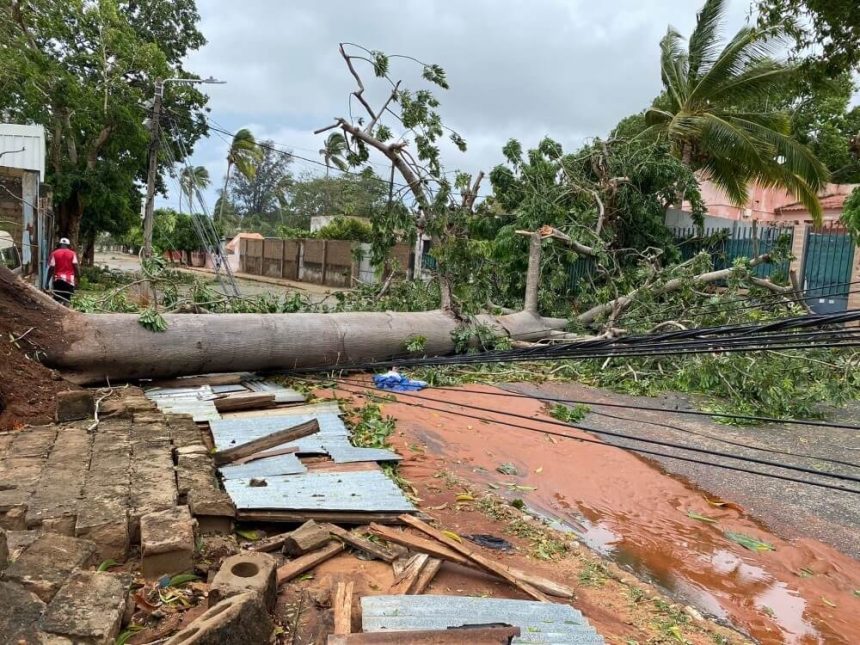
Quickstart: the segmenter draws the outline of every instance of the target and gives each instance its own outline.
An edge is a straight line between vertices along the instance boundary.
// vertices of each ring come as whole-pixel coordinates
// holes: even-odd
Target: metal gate
[[[803,262],[803,287],[807,303],[815,313],[829,313],[847,310],[854,253],[854,243],[850,235],[843,228],[831,227],[815,230],[807,226]]]

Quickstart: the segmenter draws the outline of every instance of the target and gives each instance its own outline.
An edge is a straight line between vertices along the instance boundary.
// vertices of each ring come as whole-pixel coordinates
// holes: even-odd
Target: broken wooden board
[[[320,426],[316,419],[309,420],[277,431],[249,441],[243,442],[215,453],[214,460],[216,465],[221,466],[229,464],[239,459],[245,458],[270,449],[290,443],[319,432]]]
[[[531,597],[542,602],[551,603],[551,599],[538,589],[514,575],[509,568],[495,561],[485,557],[471,548],[452,539],[443,533],[422,521],[410,516],[405,515],[401,517],[404,523],[415,528],[459,553],[477,564],[482,568],[504,579]]]
[[[369,528],[373,533],[390,542],[404,546],[412,550],[429,554],[437,558],[475,569],[487,571],[471,560],[450,548],[436,541],[418,537],[407,532],[372,523]],[[507,566],[507,570],[513,575],[527,583],[548,594],[562,598],[574,598],[574,592],[570,587],[554,581]]]
[[[513,643],[546,643],[580,645],[604,645],[604,640],[590,625],[581,613],[569,605],[519,600],[453,596],[440,596],[432,595],[365,596],[361,598],[363,632],[401,637],[401,642],[416,642],[409,638],[404,638],[404,632],[416,630],[443,630],[469,625],[506,624],[521,628],[521,635],[513,639]],[[462,640],[458,642],[473,642],[470,640]]]
[[[328,524],[321,525],[332,535],[349,545],[357,549],[362,551],[368,555],[386,562],[392,562],[396,559],[397,555],[385,548],[333,524]]]
[[[275,405],[275,395],[268,393],[246,392],[224,394],[214,400],[214,405],[219,413],[251,409],[258,409],[272,407]]]
[[[402,571],[396,574],[394,581],[389,590],[389,595],[407,594],[412,592],[416,585],[422,570],[431,558],[426,554],[417,554],[412,556],[406,564]]]
[[[296,556],[318,549],[327,544],[331,540],[331,536],[327,528],[318,524],[313,520],[309,520],[297,528],[289,533],[283,543],[284,552],[289,555]]]
[[[442,565],[442,560],[430,557],[423,567],[415,584],[408,593],[417,595],[423,593],[435,577]]]
[[[277,584],[280,585],[312,569],[321,563],[333,557],[344,550],[344,544],[338,541],[333,540],[326,546],[318,550],[299,557],[285,564],[277,569]]]
[[[353,581],[346,582],[338,582],[335,592],[333,604],[334,622],[334,635],[346,635],[351,633],[353,595],[354,585]]]
[[[272,523],[300,523],[312,519],[318,522],[326,522],[353,525],[363,525],[374,523],[381,525],[388,524],[402,524],[401,512],[384,513],[335,511],[293,511],[261,510],[259,511],[237,511],[236,517],[238,521]]]

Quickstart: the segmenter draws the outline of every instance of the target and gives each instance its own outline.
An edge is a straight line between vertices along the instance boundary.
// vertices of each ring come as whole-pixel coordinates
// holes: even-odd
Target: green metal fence
[[[802,286],[807,296],[807,303],[816,313],[831,313],[847,310],[849,293],[854,288],[851,284],[852,268],[855,250],[855,244],[849,233],[841,227],[833,225],[818,229],[806,228],[802,274]]]

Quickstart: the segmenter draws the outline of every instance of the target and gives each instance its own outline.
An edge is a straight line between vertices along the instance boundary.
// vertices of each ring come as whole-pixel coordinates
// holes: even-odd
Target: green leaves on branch
[[[167,323],[161,314],[153,308],[148,308],[141,313],[138,318],[139,324],[150,331],[157,332],[163,332],[167,330]]]

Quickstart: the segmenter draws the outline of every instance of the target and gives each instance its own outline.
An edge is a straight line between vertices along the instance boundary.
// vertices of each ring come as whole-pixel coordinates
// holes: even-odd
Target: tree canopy
[[[147,101],[153,96],[155,79],[169,77],[194,77],[182,68],[184,56],[206,42],[197,28],[199,18],[193,0],[126,0],[70,1],[32,0],[26,3],[7,1],[0,3],[0,110],[9,120],[45,125],[50,141],[48,152],[48,180],[53,188],[58,232],[77,240],[83,220],[89,237],[101,230],[119,229],[133,221],[141,207],[134,185],[144,177],[148,150]],[[170,87],[164,97],[165,112],[174,122],[177,134],[188,149],[207,130],[201,112],[206,99],[196,88]],[[173,155],[182,159],[178,148]]]

